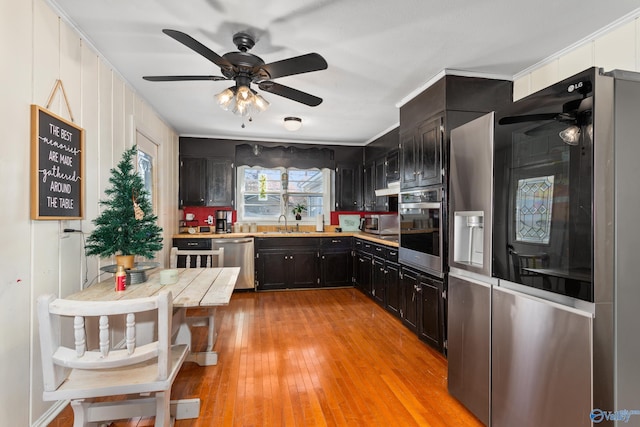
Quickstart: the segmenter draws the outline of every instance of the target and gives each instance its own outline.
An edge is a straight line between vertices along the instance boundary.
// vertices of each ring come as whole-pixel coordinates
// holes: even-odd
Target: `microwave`
[[[398,235],[400,228],[399,218],[398,214],[368,214],[363,217],[363,222],[361,230],[368,233],[380,235]]]

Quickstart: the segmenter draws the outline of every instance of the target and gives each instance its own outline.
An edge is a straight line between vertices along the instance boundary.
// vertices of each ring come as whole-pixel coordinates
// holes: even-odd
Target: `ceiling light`
[[[284,120],[284,128],[290,131],[296,131],[300,129],[302,125],[302,122],[301,118],[297,117],[285,117]]]
[[[268,108],[269,104],[265,99],[254,91],[249,86],[243,85],[228,88],[216,95],[217,103],[226,111],[231,110],[235,115],[245,116],[259,113],[264,111]]]
[[[573,125],[571,125],[559,133],[560,138],[568,145],[578,145],[580,137],[580,127]]]

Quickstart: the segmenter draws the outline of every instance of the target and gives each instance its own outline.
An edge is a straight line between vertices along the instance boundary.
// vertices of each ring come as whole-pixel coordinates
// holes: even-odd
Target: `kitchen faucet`
[[[278,224],[280,224],[280,218],[284,218],[285,226],[284,233],[288,232],[287,225],[287,219],[286,215],[282,214],[278,217]]]

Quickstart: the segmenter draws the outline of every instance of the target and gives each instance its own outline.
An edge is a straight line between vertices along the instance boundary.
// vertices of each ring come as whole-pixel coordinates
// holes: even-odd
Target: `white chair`
[[[54,295],[41,295],[37,301],[44,386],[43,401],[70,400],[74,415],[74,427],[95,426],[99,422],[143,416],[155,416],[155,426],[171,426],[170,401],[171,387],[188,352],[187,345],[171,345],[172,297],[168,290],[153,297],[105,302],[57,299]],[[151,311],[155,319],[157,313],[157,341],[136,346],[136,314]],[[127,394],[127,400],[95,402],[94,398]],[[119,333],[124,333],[124,341],[119,349],[110,343],[111,337]],[[124,331],[111,330],[110,319],[112,324],[119,323],[114,316],[125,317]],[[93,335],[100,341],[95,349],[88,348],[87,339]]]
[[[205,250],[180,250],[176,247],[172,247],[170,253],[170,268],[177,268],[178,262],[178,257],[185,257],[185,267],[190,269],[193,263],[191,257],[195,257],[195,268],[201,268],[224,267],[224,248]],[[211,352],[216,339],[215,335],[214,310],[209,309],[207,316],[198,316],[188,315],[187,320],[191,326],[208,326],[207,346],[206,351]],[[203,258],[205,261],[203,266]]]

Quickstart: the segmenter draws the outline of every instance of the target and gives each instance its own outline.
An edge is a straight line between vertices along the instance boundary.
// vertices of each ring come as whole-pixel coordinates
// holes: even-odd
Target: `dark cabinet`
[[[402,267],[400,283],[402,289],[400,313],[403,324],[418,334],[419,338],[440,352],[444,352],[444,344],[446,333],[444,286],[442,281],[412,269]]]
[[[386,307],[388,311],[399,317],[400,313],[401,293],[401,289],[399,280],[400,272],[400,267],[397,262],[393,262],[387,259],[385,266],[386,294]],[[397,259],[397,251],[395,251],[396,255],[396,261]]]
[[[212,238],[193,238],[174,238],[172,242],[172,246],[180,250],[212,250]],[[185,268],[186,264],[186,256],[177,256],[177,268]],[[197,260],[196,257],[191,257],[191,267],[195,268]],[[202,265],[206,265],[206,256],[201,258]]]
[[[372,295],[372,255],[362,251],[356,251],[354,259],[354,285],[364,293],[368,295]]]
[[[375,161],[374,176],[374,209],[377,211],[388,211],[388,202],[387,204],[388,196],[375,196],[375,190],[380,189],[384,189],[387,187],[386,170],[386,158],[382,158]]]
[[[444,311],[443,284],[441,281],[423,277],[421,281],[421,302],[422,306],[418,329],[419,333],[419,337],[433,347],[442,352],[443,348],[445,332]]]
[[[363,204],[362,197],[362,164],[338,164],[336,170],[335,183],[336,211],[349,211],[360,210]]]
[[[372,262],[372,294],[371,294],[374,300],[375,301],[382,306],[385,306],[386,300],[386,286],[385,263],[385,259],[377,257],[373,257]]]
[[[365,165],[363,169],[363,193],[364,211],[375,211],[375,164],[376,163],[372,162]]]
[[[255,262],[257,286],[258,290],[291,289],[326,287],[349,286],[353,285],[352,242],[351,237],[337,238],[311,238],[276,237],[272,238],[255,238]]]
[[[400,281],[401,293],[401,299],[400,316],[403,324],[415,333],[418,333],[418,316],[420,305],[420,295],[421,289],[420,278],[420,274],[415,271],[402,268]]]
[[[415,128],[408,131],[401,136],[402,161],[401,186],[402,189],[408,189],[416,187],[421,187],[443,183],[442,157],[443,141],[443,116],[438,116],[422,123]]]
[[[233,206],[234,171],[233,166],[233,160],[222,158],[207,158],[207,206]]]
[[[321,238],[320,257],[320,283],[323,287],[352,286],[353,268],[352,262],[354,258],[351,256],[352,250],[352,238]]]
[[[398,150],[394,150],[386,155],[386,163],[385,174],[387,183],[392,182],[396,182],[400,180],[400,156]]]
[[[259,252],[256,261],[258,276],[258,289],[264,290],[302,288],[317,287],[318,283],[317,262],[317,251],[313,248],[298,248],[272,249],[266,249]]]
[[[205,205],[207,196],[206,191],[206,173],[207,167],[205,158],[182,158],[180,162],[180,182],[179,186],[180,198],[180,206],[201,206]]]
[[[401,162],[400,175],[401,189],[409,189],[417,187],[440,184],[446,187],[447,181],[448,153],[450,130],[476,118],[488,112],[502,109],[512,102],[512,81],[450,75],[446,75],[409,101],[400,108],[400,122]]]
[[[179,201],[181,206],[233,206],[233,162],[231,159],[214,157],[200,157],[182,156],[180,162],[180,186],[179,190],[180,194]]]

